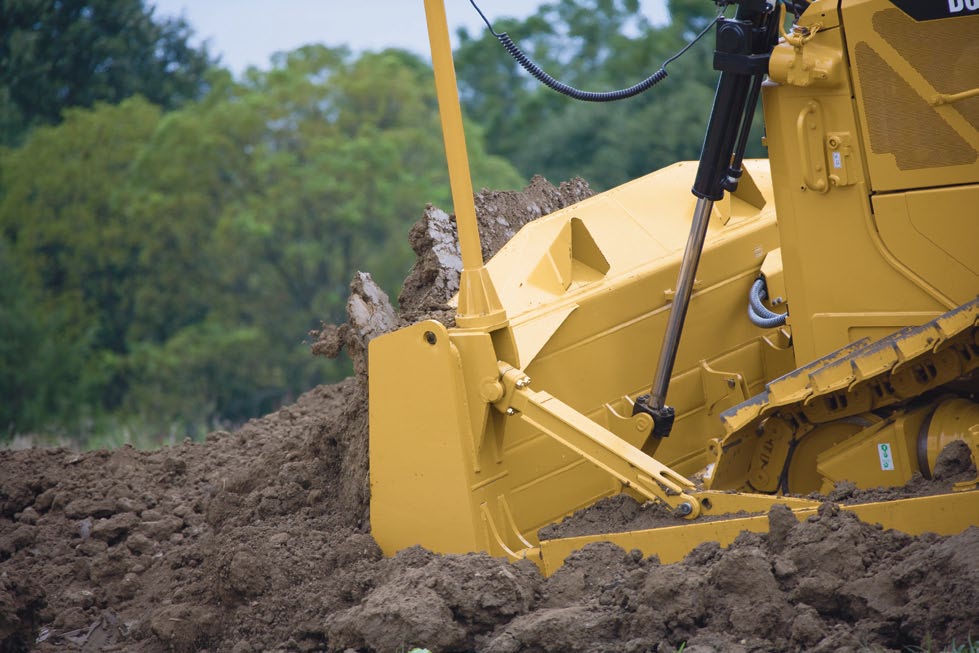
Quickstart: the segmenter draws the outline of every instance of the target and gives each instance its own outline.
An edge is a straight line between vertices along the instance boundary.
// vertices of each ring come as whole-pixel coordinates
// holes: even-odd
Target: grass
[[[906,653],[979,653],[979,641],[974,641],[970,635],[966,643],[962,644],[958,644],[953,640],[951,644],[944,646],[936,646],[929,636],[920,646],[910,646],[905,648]],[[869,646],[860,649],[860,653],[880,653],[885,650],[877,646]]]
[[[111,415],[93,419],[82,420],[72,428],[54,431],[19,434],[5,440],[0,440],[0,448],[21,449],[36,447],[64,447],[81,451],[100,449],[112,449],[130,445],[138,449],[152,450],[175,445],[186,440],[201,441],[211,431],[227,427],[227,425],[202,421],[191,424],[181,421],[165,422],[136,415]]]
[[[957,645],[954,640],[950,645],[935,650],[932,643],[928,640],[921,646],[914,646],[907,649],[908,653],[979,653],[979,641],[974,641],[973,641],[970,635],[966,644]]]

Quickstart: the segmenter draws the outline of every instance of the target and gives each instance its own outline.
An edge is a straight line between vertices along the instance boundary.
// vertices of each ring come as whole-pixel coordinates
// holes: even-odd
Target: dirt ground
[[[744,534],[729,549],[704,543],[681,563],[666,565],[606,543],[587,546],[546,580],[530,562],[512,564],[483,555],[436,555],[416,547],[385,560],[369,533],[365,341],[374,334],[424,314],[452,318],[445,305],[453,290],[452,218],[431,207],[411,235],[420,261],[405,284],[401,317],[382,301],[368,274],[354,279],[348,325],[323,328],[313,349],[334,356],[341,346],[349,347],[359,374],[338,384],[312,389],[294,404],[231,432],[214,432],[203,441],[147,453],[130,448],[82,453],[59,448],[0,452],[0,651],[207,651],[237,653],[265,651],[407,651],[417,646],[437,651],[559,651],[727,653],[790,651],[904,651],[913,646],[941,647],[979,637],[979,527],[951,537],[913,537],[865,524],[827,502],[810,520],[800,524],[783,508],[772,509],[770,534]],[[556,189],[539,178],[522,194],[481,194],[478,204],[490,254],[517,228],[507,215],[527,221],[588,195],[587,185],[575,181]],[[657,511],[618,497],[556,529],[635,527]],[[969,460],[958,451],[947,464],[947,475],[966,473]],[[837,501],[860,495],[843,487]]]

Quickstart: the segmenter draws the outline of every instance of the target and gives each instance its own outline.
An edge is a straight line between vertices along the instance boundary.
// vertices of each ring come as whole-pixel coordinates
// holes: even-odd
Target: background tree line
[[[180,21],[159,21],[143,0],[10,0],[0,10],[0,397],[0,437],[35,431],[82,433],[106,428],[107,420],[133,423],[157,433],[199,435],[217,420],[239,421],[272,409],[312,386],[345,376],[345,364],[311,358],[302,340],[321,321],[342,321],[348,282],[357,269],[369,270],[393,297],[413,260],[405,235],[427,202],[450,205],[430,64],[403,50],[354,54],[345,49],[311,45],[274,57],[267,70],[251,69],[236,80],[205,49],[189,46],[190,28]],[[580,174],[598,188],[607,188],[679,159],[697,157],[714,84],[709,47],[698,47],[670,66],[670,79],[642,97],[609,106],[574,103],[528,79],[490,35],[462,33],[456,61],[469,128],[469,147],[476,187],[516,188],[536,172],[556,181]],[[571,85],[604,91],[647,76],[709,20],[713,4],[699,0],[670,0],[671,24],[649,25],[635,0],[562,0],[544,5],[528,20],[496,20],[551,73]]]

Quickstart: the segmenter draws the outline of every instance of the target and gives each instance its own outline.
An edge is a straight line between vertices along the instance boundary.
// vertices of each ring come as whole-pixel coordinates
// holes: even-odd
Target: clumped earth
[[[439,556],[416,547],[384,559],[369,532],[367,431],[366,340],[421,315],[452,319],[446,304],[458,282],[458,252],[448,244],[455,221],[431,206],[411,236],[420,260],[406,284],[399,316],[366,273],[353,282],[347,324],[318,331],[314,350],[331,356],[347,346],[358,374],[338,384],[316,388],[291,405],[232,432],[214,432],[205,440],[147,453],[130,448],[82,453],[57,448],[0,452],[0,651],[406,651],[417,645],[439,651],[573,651],[631,652],[683,650],[687,653],[787,651],[901,651],[933,641],[936,648],[979,636],[979,527],[951,537],[914,537],[868,525],[828,503],[802,524],[781,506],[769,512],[770,534],[744,534],[728,549],[704,543],[678,564],[666,565],[607,543],[593,544],[572,555],[561,569],[545,580],[530,562],[513,564],[481,554]],[[583,181],[554,188],[539,178],[523,193],[481,194],[477,205],[489,254],[517,229],[505,217],[528,221],[589,194]],[[608,528],[662,518],[655,510],[618,497],[578,518],[578,527]],[[960,450],[946,466],[949,474],[973,473]]]

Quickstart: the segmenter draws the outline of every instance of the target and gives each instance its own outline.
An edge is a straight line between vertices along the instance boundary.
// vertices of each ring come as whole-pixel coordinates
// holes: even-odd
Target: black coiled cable
[[[644,80],[628,88],[605,92],[582,91],[557,80],[542,69],[527,56],[513,41],[506,33],[499,34],[493,33],[513,59],[530,74],[547,87],[562,94],[577,100],[591,102],[608,102],[620,100],[635,96],[647,90],[667,77],[669,73],[662,67]]]
[[[491,34],[499,40],[501,44],[516,62],[537,80],[552,90],[577,100],[591,102],[608,102],[621,100],[635,96],[651,88],[668,76],[666,66],[683,54],[706,34],[721,16],[721,12],[691,41],[678,52],[664,62],[660,68],[644,80],[630,87],[613,91],[599,92],[583,91],[559,81],[542,69],[527,56],[506,33],[498,33],[494,31],[490,22],[479,8],[474,0],[469,1],[486,24]]]

